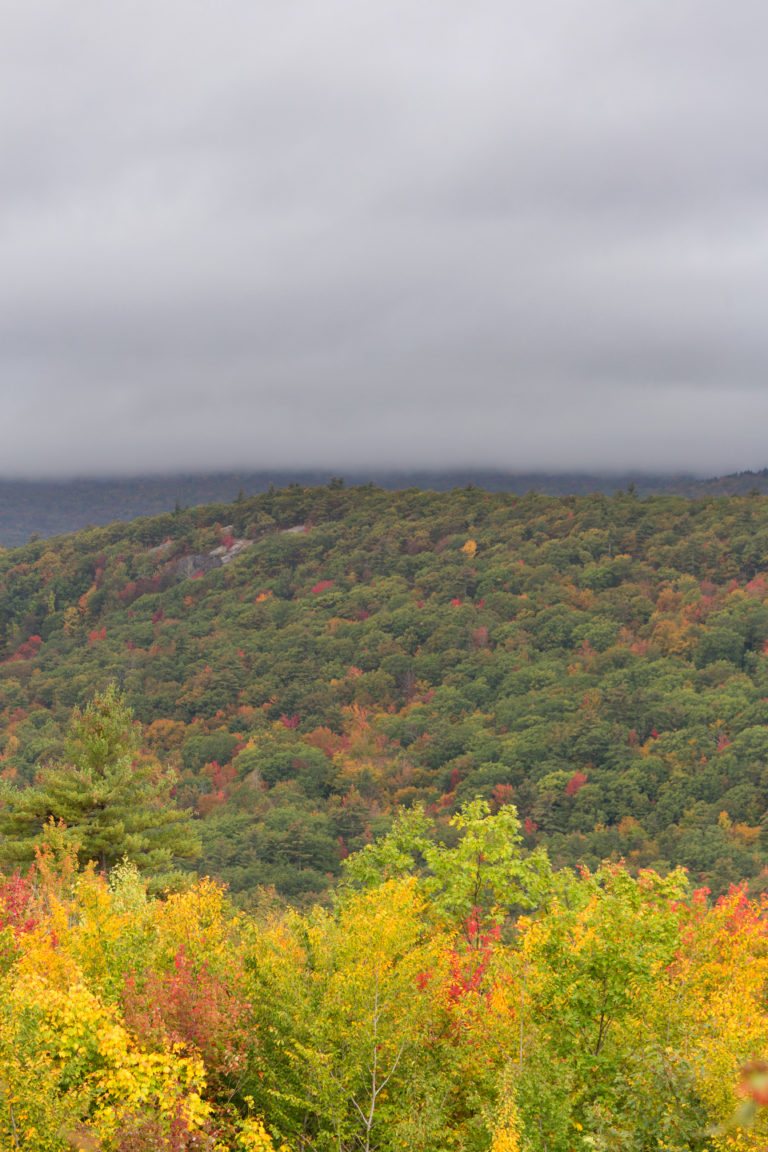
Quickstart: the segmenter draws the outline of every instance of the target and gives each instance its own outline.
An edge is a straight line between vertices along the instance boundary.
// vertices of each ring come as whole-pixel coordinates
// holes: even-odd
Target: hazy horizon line
[[[193,469],[187,468],[131,471],[45,472],[0,472],[0,483],[41,483],[125,482],[129,481],[216,477],[261,477],[294,475],[298,477],[315,477],[320,475],[345,480],[349,477],[358,480],[365,476],[436,476],[463,476],[469,473],[502,477],[539,476],[587,477],[649,477],[711,479],[767,472],[768,468],[746,468],[727,471],[637,467],[534,467],[512,468],[474,464],[444,466],[401,466],[373,465],[365,468],[358,466],[315,466],[282,464],[273,466]]]

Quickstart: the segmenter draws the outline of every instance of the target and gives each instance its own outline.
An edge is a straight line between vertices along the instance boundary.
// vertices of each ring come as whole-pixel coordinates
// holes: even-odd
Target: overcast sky
[[[481,465],[511,469],[663,468],[714,473],[768,466],[768,4],[760,0],[354,0],[25,0],[0,0],[0,476],[244,468]]]

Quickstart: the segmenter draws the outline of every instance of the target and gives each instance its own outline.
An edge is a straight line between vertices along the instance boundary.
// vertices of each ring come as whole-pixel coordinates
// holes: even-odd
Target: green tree
[[[121,693],[112,684],[102,693],[97,693],[84,710],[75,709],[68,730],[64,760],[44,766],[33,786],[21,790],[4,783],[0,795],[0,854],[12,863],[30,861],[44,837],[44,826],[52,820],[66,825],[65,836],[82,866],[93,859],[106,873],[123,857],[135,862],[140,871],[152,875],[154,887],[167,883],[175,861],[199,856],[199,844],[184,813],[174,807],[171,797],[176,775],[140,754],[141,730]]]
[[[519,1049],[512,1075],[530,1152],[569,1152],[581,1142],[577,1134],[584,1132],[584,1146],[618,1152],[663,1148],[673,1152],[703,1148],[706,1117],[696,1085],[696,1060],[689,1054],[690,1040],[679,1033],[681,989],[673,984],[674,966],[685,938],[688,885],[682,869],[662,877],[647,869],[634,880],[621,865],[605,865],[592,874],[584,867],[578,876],[565,869],[554,877],[554,893],[543,915],[518,921],[520,998]]]
[[[388,880],[372,890],[350,891],[334,914],[317,907],[305,917],[292,913],[271,924],[252,924],[245,947],[245,965],[249,974],[257,1027],[253,1057],[257,1071],[249,1086],[259,1110],[269,1117],[272,1128],[302,1152],[393,1152],[407,1146],[431,1152],[448,1147],[440,1098],[418,1122],[415,1112],[425,1092],[425,1065],[434,1063],[423,1047],[431,1031],[432,998],[424,989],[433,978],[439,984],[446,963],[448,938],[441,932],[430,931],[424,913],[424,902],[413,877]],[[434,1089],[434,1097],[441,1096],[442,1081]]]
[[[420,883],[431,905],[442,919],[459,926],[470,920],[477,926],[480,920],[499,922],[516,911],[535,909],[549,893],[551,886],[551,870],[545,850],[538,848],[529,853],[524,853],[517,812],[514,805],[506,805],[493,815],[487,802],[478,798],[467,804],[450,819],[449,827],[454,831],[455,841],[452,845],[432,840],[429,834],[429,822],[422,808],[416,807],[401,814],[390,833],[380,841],[369,845],[345,862],[346,883],[352,886],[371,887],[389,878],[420,874]]]

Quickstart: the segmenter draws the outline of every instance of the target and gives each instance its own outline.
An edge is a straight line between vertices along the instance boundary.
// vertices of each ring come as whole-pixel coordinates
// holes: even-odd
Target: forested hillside
[[[0,1132],[1,1146],[45,1152],[387,1152],[758,1151],[768,1120],[766,896],[768,870],[768,498],[639,497],[635,491],[567,497],[344,487],[339,480],[87,531],[0,553]]]
[[[296,487],[26,545],[0,553],[1,774],[9,787],[27,786],[46,759],[60,759],[70,711],[114,680],[144,726],[143,753],[178,773],[172,800],[192,817],[203,846],[197,869],[227,881],[240,902],[267,883],[295,901],[309,900],[333,883],[346,856],[386,831],[397,812],[420,803],[439,826],[474,796],[518,807],[527,848],[546,845],[555,866],[625,858],[630,869],[683,867],[716,893],[747,877],[756,893],[765,885],[768,791],[768,499],[758,495],[727,498],[640,497],[634,492],[561,498],[494,494],[471,488],[444,493],[344,488],[339,482],[314,490]]]

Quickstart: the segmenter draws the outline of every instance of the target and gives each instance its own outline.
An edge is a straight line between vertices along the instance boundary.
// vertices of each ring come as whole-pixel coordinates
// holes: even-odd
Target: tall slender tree
[[[141,728],[119,690],[112,684],[102,693],[98,693],[84,709],[75,708],[69,727],[63,761],[48,764],[39,771],[35,784],[23,790],[4,784],[0,790],[0,855],[17,864],[32,859],[49,820],[62,821],[66,827],[64,835],[82,866],[92,860],[106,873],[121,859],[128,858],[153,879],[154,886],[167,883],[177,860],[196,858],[200,846],[186,814],[173,806],[172,793],[176,777],[172,771],[140,755]]]

